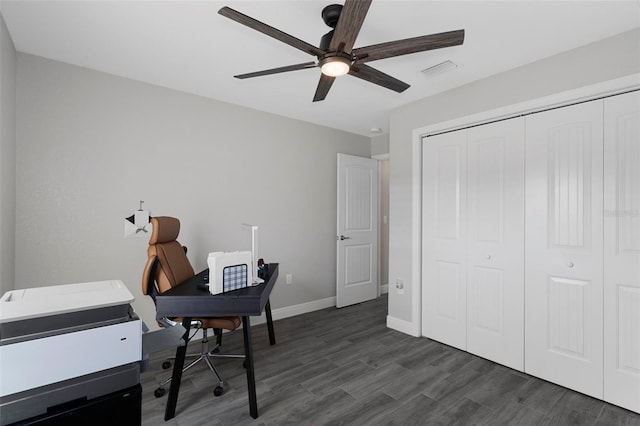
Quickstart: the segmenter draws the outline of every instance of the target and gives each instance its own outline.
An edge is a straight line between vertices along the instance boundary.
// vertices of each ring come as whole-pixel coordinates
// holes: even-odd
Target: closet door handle
[[[574,263],[572,262],[568,262],[567,265],[569,268],[573,268],[574,267]]]
[[[489,260],[491,260],[491,255],[486,255],[486,259]]]

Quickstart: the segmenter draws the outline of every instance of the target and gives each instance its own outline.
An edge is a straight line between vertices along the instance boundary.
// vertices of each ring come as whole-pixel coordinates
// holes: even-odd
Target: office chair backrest
[[[149,285],[150,279],[154,279],[157,286],[158,293],[162,293],[174,286],[194,276],[194,271],[187,257],[184,247],[176,240],[180,229],[180,223],[178,219],[173,217],[151,217],[152,233],[149,241],[148,254],[148,261],[145,267],[142,280],[142,286],[143,294],[150,295],[150,290]]]

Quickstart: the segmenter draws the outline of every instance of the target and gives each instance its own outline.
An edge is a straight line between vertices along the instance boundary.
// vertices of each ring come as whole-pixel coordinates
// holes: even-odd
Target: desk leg
[[[177,347],[169,393],[166,407],[164,420],[166,421],[175,417],[175,413],[178,397],[181,380],[186,352],[189,339],[189,329],[190,331],[191,318],[185,317],[183,320],[182,325],[186,330],[183,336],[185,345]]]
[[[273,324],[272,315],[271,311],[270,300],[268,300],[265,307],[265,310],[267,321],[270,345],[274,345],[276,344],[275,335]]]
[[[258,417],[256,390],[254,367],[253,358],[250,322],[249,316],[242,316],[243,324],[243,331],[245,351],[245,359],[247,379],[248,393],[251,417],[255,419]]]

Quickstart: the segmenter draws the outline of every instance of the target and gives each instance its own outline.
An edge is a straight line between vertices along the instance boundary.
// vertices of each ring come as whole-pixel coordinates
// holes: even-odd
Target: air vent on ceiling
[[[456,68],[458,64],[456,64],[450,60],[445,61],[422,70],[422,74],[423,73],[428,76],[433,76]]]

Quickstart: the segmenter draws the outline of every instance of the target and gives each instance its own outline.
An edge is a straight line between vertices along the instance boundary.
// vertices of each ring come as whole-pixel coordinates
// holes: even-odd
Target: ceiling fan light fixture
[[[349,59],[339,56],[335,56],[324,59],[320,62],[321,66],[322,73],[330,77],[336,77],[344,75],[348,73],[350,69],[351,63]]]

